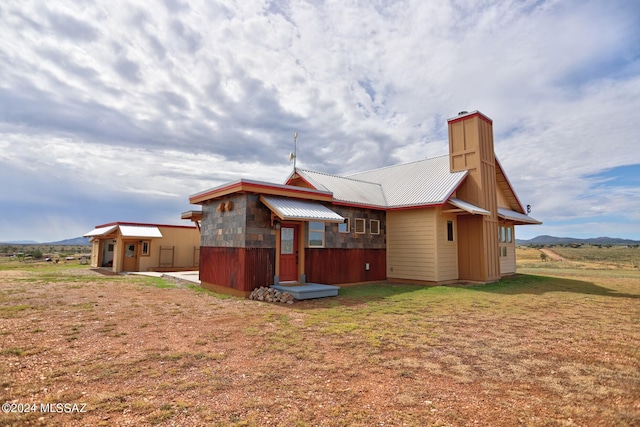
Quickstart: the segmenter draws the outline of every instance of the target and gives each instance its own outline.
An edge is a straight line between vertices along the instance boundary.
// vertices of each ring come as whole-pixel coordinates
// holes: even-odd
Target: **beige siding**
[[[117,241],[114,245],[114,255],[113,262],[112,271],[117,272],[123,272],[123,261],[124,245],[122,239],[118,236]]]
[[[94,238],[92,242],[91,259],[91,267],[95,268],[99,267],[100,242],[100,238]]]
[[[150,239],[150,256],[139,256],[139,271],[148,271],[152,269],[160,267],[161,247],[168,248],[173,247],[173,267],[179,268],[192,267],[196,267],[198,260],[194,258],[198,253],[193,251],[200,246],[200,234],[197,229],[159,226],[163,238]],[[163,252],[163,265],[167,262],[171,260],[171,251],[167,250]]]
[[[455,214],[440,214],[441,208],[437,209],[438,215],[436,216],[437,222],[437,240],[438,244],[437,249],[437,270],[436,281],[448,281],[458,279],[458,270],[457,223]],[[454,241],[450,242],[447,237],[447,221],[453,221]]]
[[[411,210],[391,211],[387,213],[387,276],[391,279],[404,279],[428,281],[437,281],[436,248],[436,209],[417,209]]]

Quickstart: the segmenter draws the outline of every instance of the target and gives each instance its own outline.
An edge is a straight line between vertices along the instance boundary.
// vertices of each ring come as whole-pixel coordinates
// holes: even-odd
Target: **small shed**
[[[174,271],[195,270],[199,269],[200,231],[194,226],[187,226],[122,222],[115,222],[96,226],[93,230],[83,236],[89,237],[92,246],[91,259],[91,267],[96,268],[105,268],[115,273],[126,272],[162,271]]]

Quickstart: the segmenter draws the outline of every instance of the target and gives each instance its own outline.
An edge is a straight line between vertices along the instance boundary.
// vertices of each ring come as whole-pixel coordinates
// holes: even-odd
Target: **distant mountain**
[[[567,237],[558,237],[546,235],[542,235],[528,240],[516,239],[516,243],[520,245],[546,245],[569,244],[580,244],[603,245],[631,245],[640,244],[640,241],[638,241],[627,239],[604,237],[591,238],[583,239]]]
[[[81,237],[77,237],[75,238],[67,239],[59,241],[53,242],[44,243],[42,244],[53,245],[80,245],[85,246],[90,244],[89,238]]]
[[[42,243],[30,240],[16,241],[0,242],[0,245],[40,245],[71,246],[87,246],[91,244],[88,238],[80,237],[75,238],[67,239],[59,241]]]

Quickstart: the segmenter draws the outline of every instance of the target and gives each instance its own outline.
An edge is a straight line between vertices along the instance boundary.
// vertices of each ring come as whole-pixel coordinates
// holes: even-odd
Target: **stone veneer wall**
[[[337,248],[348,249],[352,248],[363,249],[386,249],[386,213],[382,211],[352,207],[334,205],[330,205],[329,208],[340,215],[350,220],[350,228],[349,233],[340,233],[338,230],[338,224],[327,223],[325,229],[325,248]],[[355,218],[362,218],[366,220],[365,234],[355,234]],[[370,233],[370,219],[380,220],[380,234],[374,235]]]
[[[275,248],[276,235],[270,224],[270,210],[259,201],[259,196],[254,194],[235,194],[205,203],[202,209],[203,213],[201,246],[208,247],[231,247],[254,248]],[[231,202],[232,206],[230,211],[218,211],[219,204]]]

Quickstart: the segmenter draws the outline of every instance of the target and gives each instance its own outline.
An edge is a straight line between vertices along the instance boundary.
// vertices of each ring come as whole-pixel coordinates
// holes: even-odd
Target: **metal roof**
[[[457,207],[467,212],[474,214],[486,215],[490,215],[491,212],[479,207],[467,202],[451,197],[448,202]]]
[[[299,169],[295,171],[306,181],[316,189],[333,193],[333,199],[339,201],[357,204],[364,204],[370,206],[388,207],[381,184],[352,178]]]
[[[292,199],[287,197],[267,196],[262,195],[260,199],[266,206],[282,220],[295,220],[344,223],[344,218],[323,205],[317,202],[296,199]]]
[[[93,230],[83,235],[83,237],[90,237],[103,236],[109,234],[113,231],[119,226],[115,225],[112,225],[110,226],[100,227]]]
[[[504,219],[511,220],[521,224],[542,224],[542,222],[536,219],[524,214],[507,209],[503,208],[498,208],[498,216]]]
[[[424,205],[441,204],[445,202],[457,188],[467,175],[468,171],[450,172],[449,155],[438,157],[372,170],[350,175],[349,178],[376,183],[381,186],[388,207],[420,206]]]
[[[163,237],[158,227],[156,226],[125,225],[119,225],[120,231],[123,237],[149,238],[159,238]]]

